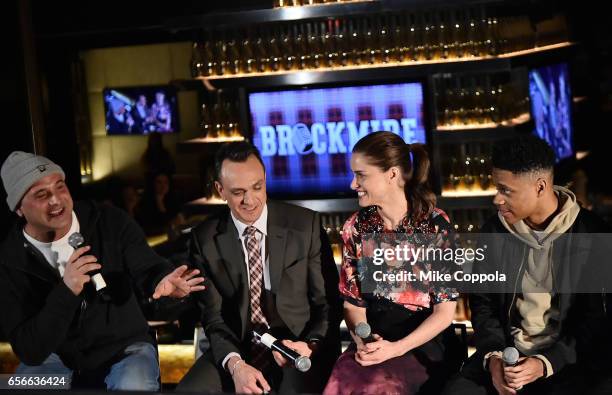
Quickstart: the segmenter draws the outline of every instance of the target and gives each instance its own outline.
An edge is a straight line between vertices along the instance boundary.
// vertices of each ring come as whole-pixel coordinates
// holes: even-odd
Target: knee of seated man
[[[154,346],[148,343],[137,343],[126,348],[124,359],[114,366],[105,381],[109,390],[156,391],[159,389],[159,368],[157,356],[157,352]]]

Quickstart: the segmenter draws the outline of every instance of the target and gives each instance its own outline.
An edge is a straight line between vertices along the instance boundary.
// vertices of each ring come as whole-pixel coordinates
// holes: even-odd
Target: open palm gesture
[[[200,291],[205,289],[205,286],[201,284],[205,281],[203,276],[196,277],[199,273],[198,269],[188,270],[187,265],[182,265],[163,278],[156,287],[152,297],[155,299],[165,296],[176,298],[182,298],[187,296],[192,292]]]

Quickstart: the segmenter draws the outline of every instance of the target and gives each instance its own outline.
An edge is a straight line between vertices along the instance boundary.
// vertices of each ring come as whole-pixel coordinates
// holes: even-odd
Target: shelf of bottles
[[[492,182],[492,169],[490,156],[492,146],[492,142],[469,142],[471,143],[453,144],[441,144],[440,149],[440,164],[442,176],[442,197],[494,196],[496,190]]]
[[[221,142],[240,141],[244,140],[244,136],[241,132],[239,120],[238,103],[231,95],[226,94],[223,90],[219,89],[214,96],[208,94],[208,100],[204,100],[201,106],[200,113],[200,138],[189,141],[192,142],[217,143]]]
[[[291,72],[391,66],[469,60],[479,60],[501,57],[527,50],[539,50],[568,41],[565,19],[558,15],[534,25],[527,16],[494,16],[492,9],[482,5],[473,7],[413,12],[402,11],[361,16],[262,24],[255,26],[203,30],[201,38],[194,42],[191,63],[193,77],[208,80],[224,78],[251,77],[270,74]]]
[[[442,74],[434,76],[436,109],[436,131],[443,132],[462,130],[487,129],[516,126],[524,124],[530,120],[530,108],[527,77],[526,69],[517,69],[512,71],[493,73],[484,73]]]
[[[335,3],[344,3],[371,2],[371,0],[273,0],[273,8],[306,6]]]
[[[490,218],[491,216],[495,214],[495,209],[492,204],[490,208],[460,209],[455,209],[445,210],[450,219],[453,229],[459,233],[477,233],[484,222]]]

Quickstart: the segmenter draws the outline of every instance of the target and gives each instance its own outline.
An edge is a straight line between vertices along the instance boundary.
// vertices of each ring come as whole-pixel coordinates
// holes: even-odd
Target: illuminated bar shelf
[[[442,192],[442,197],[453,198],[475,197],[492,196],[496,194],[496,189],[481,190],[475,190],[461,189],[459,190],[446,190]]]
[[[521,122],[517,122],[503,123],[499,125],[494,124],[486,125],[479,124],[473,125],[461,125],[461,127],[445,128],[438,127],[433,134],[434,138],[441,143],[459,143],[467,141],[490,141],[501,140],[511,138],[530,131],[531,120],[529,114],[525,114],[520,117]]]
[[[359,80],[385,80],[402,78],[407,79],[421,77],[428,74],[464,72],[468,71],[489,72],[507,71],[520,66],[528,66],[536,63],[544,57],[550,61],[556,56],[562,59],[575,44],[571,42],[565,42],[493,56],[454,58],[417,61],[381,63],[355,66],[337,66],[333,68],[325,68],[302,70],[280,71],[260,73],[218,75],[197,78],[207,90],[236,87],[253,88],[275,86],[296,86],[327,83],[349,82]],[[176,85],[193,86],[183,81],[175,81]]]
[[[232,142],[243,141],[246,139],[242,136],[232,136],[228,137],[206,138],[207,137],[200,138],[196,138],[184,141],[177,144],[179,151],[183,153],[195,153],[202,152],[203,147],[208,145],[212,145],[221,144],[227,142]]]
[[[490,131],[493,129],[497,129],[501,127],[509,127],[518,126],[527,123],[530,119],[530,113],[525,113],[513,119],[507,121],[503,121],[498,124],[494,123],[470,124],[462,124],[438,126],[436,131],[441,132],[451,132],[460,131],[475,130]]]
[[[209,137],[197,138],[185,141],[185,143],[195,144],[212,143],[219,143],[232,142],[243,141],[246,139],[242,136],[230,136],[226,137],[215,137],[211,138]]]

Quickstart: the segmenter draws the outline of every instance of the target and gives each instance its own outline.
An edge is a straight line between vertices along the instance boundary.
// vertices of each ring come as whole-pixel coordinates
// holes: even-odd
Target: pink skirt
[[[355,348],[349,348],[338,359],[323,393],[325,395],[377,395],[381,394],[390,395],[401,395],[416,394],[420,388],[429,378],[426,369],[415,357],[411,352],[376,365],[363,367],[355,359]]]

